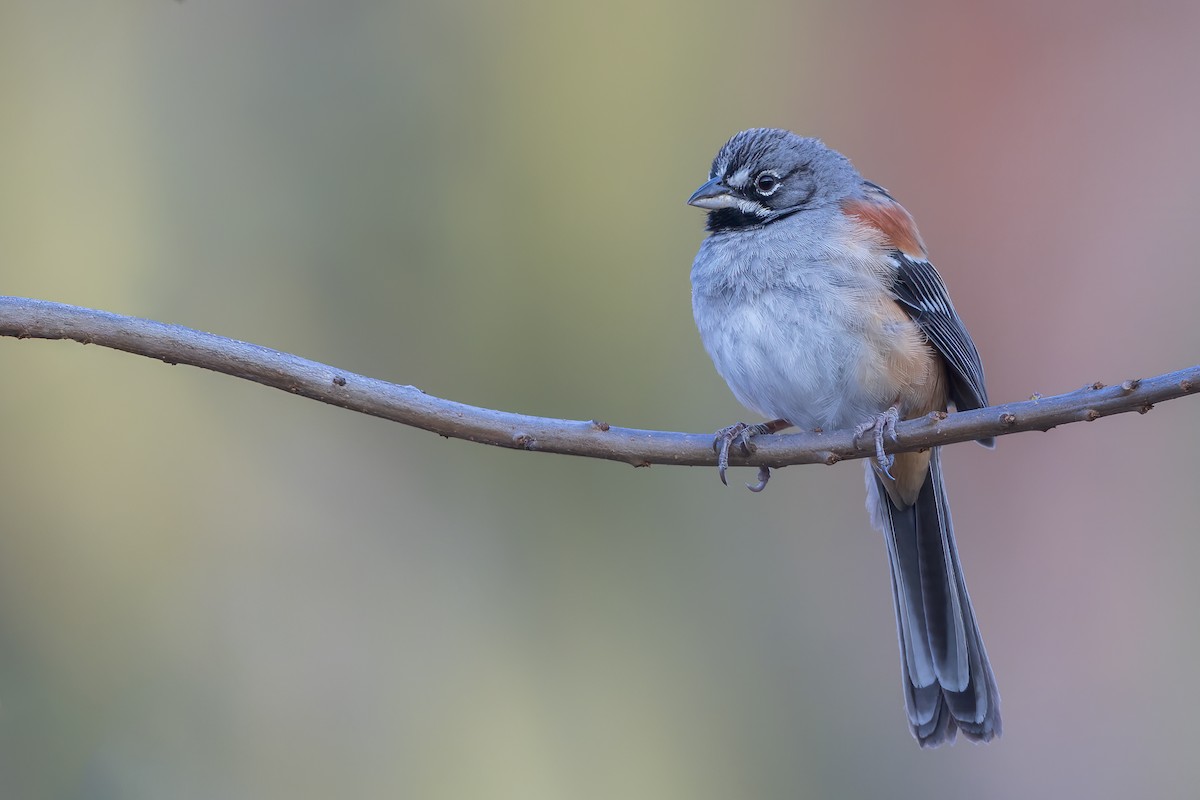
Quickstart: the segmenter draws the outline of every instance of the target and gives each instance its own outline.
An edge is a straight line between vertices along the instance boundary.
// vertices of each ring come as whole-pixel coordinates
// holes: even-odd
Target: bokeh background
[[[921,752],[905,729],[885,548],[867,524],[859,464],[784,469],[763,496],[721,487],[710,470],[625,465],[488,449],[350,413],[225,377],[74,343],[4,340],[0,342],[0,796],[15,798],[561,798],[1194,797],[1200,782],[1195,675],[1200,656],[1200,505],[1196,400],[1175,400],[1152,412],[1002,439],[996,452],[961,444],[947,454],[959,538],[970,586],[1003,694],[1006,734],[998,743]],[[690,319],[688,268],[702,234],[702,214],[684,205],[722,141],[742,127],[774,124],[825,138],[912,210],[984,355],[993,399],[1007,401],[1176,369],[1197,361],[1196,187],[1200,184],[1200,5],[1193,2],[1103,3],[804,2],[422,3],[203,0],[99,3],[64,0],[0,5],[0,274],[5,292],[154,318],[242,338],[479,406],[641,427],[707,432],[744,416],[708,363]]]

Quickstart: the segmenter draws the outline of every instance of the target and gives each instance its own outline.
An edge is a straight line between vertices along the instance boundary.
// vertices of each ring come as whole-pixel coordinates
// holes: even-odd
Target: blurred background
[[[1196,401],[1000,441],[996,451],[957,445],[945,455],[965,570],[1004,699],[1005,736],[995,744],[920,751],[906,730],[886,554],[864,511],[860,464],[785,469],[762,496],[720,486],[712,470],[626,465],[488,449],[346,412],[235,379],[78,344],[1,339],[0,796],[16,798],[667,798],[1193,796],[1200,774],[1194,673],[1200,652]],[[688,273],[704,217],[684,204],[725,138],[743,127],[777,125],[824,138],[912,210],[982,352],[997,403],[1181,368],[1197,361],[1195,203],[1200,177],[1200,5],[1189,3],[746,2],[434,3],[198,0],[100,4],[66,0],[0,5],[0,274],[5,292],[196,326],[485,407],[639,427],[708,432],[744,416],[703,353],[691,319]]]

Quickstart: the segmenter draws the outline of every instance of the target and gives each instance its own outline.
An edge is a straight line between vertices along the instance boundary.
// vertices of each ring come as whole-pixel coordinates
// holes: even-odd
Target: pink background
[[[905,728],[884,547],[867,524],[859,465],[787,468],[761,497],[720,486],[710,470],[622,465],[486,449],[340,411],[232,379],[77,344],[3,340],[0,560],[0,793],[7,797],[568,798],[924,797],[1191,797],[1200,774],[1195,676],[1200,656],[1198,401],[1176,400],[1148,413],[1003,438],[995,452],[955,445],[945,456],[965,570],[1003,696],[1006,735],[994,745],[920,752]],[[632,426],[706,432],[743,416],[705,357],[690,319],[687,275],[704,220],[684,204],[720,144],[739,128],[773,124],[824,138],[911,210],[979,345],[997,403],[1173,370],[1197,362],[1200,6],[1194,3],[576,3],[162,2],[133,4],[27,3],[0,9],[0,271],[6,292],[145,316],[246,339],[480,406]]]

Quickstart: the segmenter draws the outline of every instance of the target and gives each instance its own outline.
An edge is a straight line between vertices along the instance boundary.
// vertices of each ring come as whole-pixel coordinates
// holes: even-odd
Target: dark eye
[[[778,188],[779,182],[778,176],[772,173],[765,172],[758,175],[755,180],[754,186],[758,194],[765,196],[772,194]]]

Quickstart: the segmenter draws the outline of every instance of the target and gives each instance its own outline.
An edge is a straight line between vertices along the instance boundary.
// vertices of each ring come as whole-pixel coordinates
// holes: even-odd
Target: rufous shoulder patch
[[[879,192],[869,199],[845,201],[842,206],[843,212],[849,216],[857,217],[865,224],[878,231],[886,245],[897,250],[916,260],[927,260],[927,252],[913,219],[904,207],[883,193]]]

